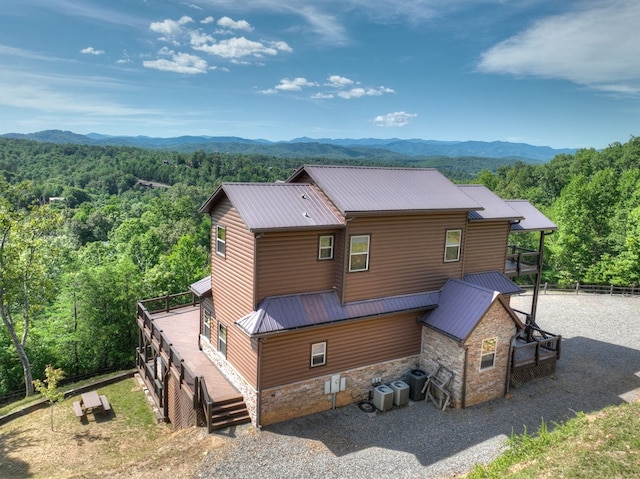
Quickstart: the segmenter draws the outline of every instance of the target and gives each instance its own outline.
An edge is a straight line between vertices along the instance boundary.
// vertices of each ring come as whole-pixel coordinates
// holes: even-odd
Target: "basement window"
[[[490,339],[486,339],[482,341],[481,359],[480,368],[481,371],[495,367],[496,348],[497,342],[497,338],[492,338]]]
[[[311,344],[311,367],[321,366],[326,364],[326,354],[327,342],[326,341],[322,342],[316,343]]]

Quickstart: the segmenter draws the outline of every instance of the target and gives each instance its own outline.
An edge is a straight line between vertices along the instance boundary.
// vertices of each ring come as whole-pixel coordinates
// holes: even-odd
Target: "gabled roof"
[[[458,211],[481,210],[482,206],[468,196],[436,169],[335,166],[304,165],[286,181],[293,182],[307,173],[318,186],[343,214],[356,213],[447,211]]]
[[[497,291],[504,295],[520,294],[525,291],[499,271],[492,271],[490,272],[486,272],[467,274],[464,275],[464,281],[468,283],[476,285],[492,291]]]
[[[557,226],[548,218],[533,206],[532,204],[525,200],[505,200],[506,203],[521,214],[524,219],[517,223],[513,223],[511,227],[511,232],[540,231],[557,230]]]
[[[449,279],[441,290],[439,303],[437,308],[426,313],[421,320],[423,324],[436,330],[460,342],[464,342],[474,330],[495,300],[501,301],[516,325],[521,328],[525,328],[520,320],[506,303],[499,292],[488,289],[456,279]]]
[[[523,218],[521,214],[515,210],[504,200],[494,193],[484,185],[460,185],[457,187],[479,204],[483,206],[484,209],[480,211],[470,211],[468,215],[471,221],[480,220],[518,220]]]
[[[299,228],[341,227],[345,224],[344,220],[325,197],[316,187],[306,184],[278,183],[222,183],[200,209],[201,212],[210,212],[214,205],[224,196],[228,197],[249,230],[253,232],[276,229]]]
[[[248,334],[253,336],[292,330],[340,321],[355,319],[406,311],[421,310],[435,307],[438,302],[439,292],[422,293],[390,297],[381,299],[353,302],[341,305],[337,294],[333,291],[316,293],[300,294],[266,298],[259,306],[258,310],[237,321],[237,325]]]

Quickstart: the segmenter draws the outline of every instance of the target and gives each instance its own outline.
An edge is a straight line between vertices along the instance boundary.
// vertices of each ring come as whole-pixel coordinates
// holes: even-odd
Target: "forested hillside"
[[[220,181],[271,181],[287,178],[301,163],[332,162],[319,158],[302,160],[204,152],[182,153],[125,147],[47,144],[15,139],[0,139],[0,316],[0,394],[24,388],[28,370],[39,378],[48,363],[63,369],[70,376],[112,368],[132,367],[136,343],[135,306],[138,299],[185,291],[190,284],[208,273],[209,219],[196,211]],[[574,155],[559,155],[547,164],[534,165],[519,163],[503,167],[476,159],[431,159],[435,164],[347,161],[351,164],[391,164],[399,166],[436,166],[454,180],[469,182],[480,171],[475,181],[484,183],[505,198],[528,198],[557,223],[560,229],[548,239],[546,279],[550,281],[629,284],[640,281],[640,139],[632,138],[627,144],[614,144],[602,151],[580,150]],[[160,183],[162,187],[149,188],[150,182]]]

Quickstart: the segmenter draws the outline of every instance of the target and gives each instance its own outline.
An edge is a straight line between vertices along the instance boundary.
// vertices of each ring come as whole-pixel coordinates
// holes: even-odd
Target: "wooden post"
[[[577,295],[579,293],[580,283],[578,282],[577,281],[575,291]]]

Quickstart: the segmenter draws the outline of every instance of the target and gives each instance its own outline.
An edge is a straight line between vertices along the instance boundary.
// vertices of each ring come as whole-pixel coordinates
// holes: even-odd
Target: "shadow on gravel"
[[[412,402],[406,406],[375,415],[364,413],[354,405],[289,421],[263,428],[273,434],[321,441],[335,456],[342,456],[370,448],[390,449],[414,455],[422,465],[430,465],[471,448],[482,450],[485,442],[503,441],[513,433],[536,432],[543,420],[551,427],[572,417],[579,411],[587,413],[599,410],[607,406],[640,399],[640,351],[583,337],[574,337],[563,341],[562,357],[558,363],[556,376],[531,381],[511,390],[511,399],[501,399],[466,409],[439,411],[429,402]]]

